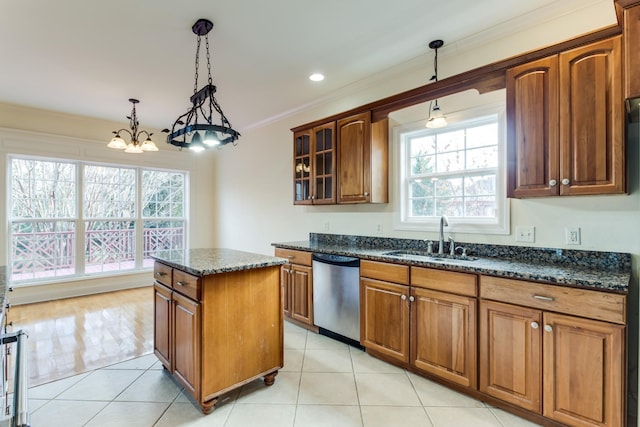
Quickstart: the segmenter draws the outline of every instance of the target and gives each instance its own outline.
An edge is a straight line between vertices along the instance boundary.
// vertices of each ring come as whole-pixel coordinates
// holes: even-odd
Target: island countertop
[[[237,271],[268,267],[287,263],[286,259],[254,253],[222,248],[198,248],[174,253],[166,252],[168,253],[159,252],[151,256],[156,260],[194,275],[201,276]]]

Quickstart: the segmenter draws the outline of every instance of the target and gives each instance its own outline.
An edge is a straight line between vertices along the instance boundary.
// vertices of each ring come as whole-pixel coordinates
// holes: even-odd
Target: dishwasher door
[[[319,327],[321,334],[325,330],[348,338],[359,343],[360,339],[360,309],[359,286],[359,259],[348,257],[324,254],[314,254],[312,263],[313,271],[313,286],[314,324]]]

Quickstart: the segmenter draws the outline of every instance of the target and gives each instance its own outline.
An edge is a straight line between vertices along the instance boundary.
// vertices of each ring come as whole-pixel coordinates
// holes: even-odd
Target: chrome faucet
[[[444,255],[444,226],[448,226],[448,219],[446,215],[442,215],[440,219],[439,232],[439,241],[438,254],[442,255],[443,253]]]

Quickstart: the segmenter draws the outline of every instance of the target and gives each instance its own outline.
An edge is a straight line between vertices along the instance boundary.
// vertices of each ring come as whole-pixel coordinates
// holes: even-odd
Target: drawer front
[[[477,276],[473,274],[455,272],[419,267],[411,267],[411,286],[420,287],[468,296],[477,296]]]
[[[275,248],[275,256],[283,258],[288,259],[289,263],[293,264],[297,264],[309,266],[312,266],[312,253],[310,252],[300,251],[287,249]]]
[[[202,282],[200,278],[185,272],[175,269],[173,273],[173,289],[178,292],[194,300],[199,301],[201,300],[201,284]]]
[[[388,263],[364,260],[361,260],[360,267],[360,276],[390,282],[408,285],[409,283],[409,266]]]
[[[481,298],[493,300],[551,311],[622,324],[626,324],[626,296],[618,294],[537,283],[533,282],[487,276],[480,276],[480,294]]]
[[[156,261],[154,264],[154,279],[158,282],[170,287],[172,286],[172,268],[166,265]]]

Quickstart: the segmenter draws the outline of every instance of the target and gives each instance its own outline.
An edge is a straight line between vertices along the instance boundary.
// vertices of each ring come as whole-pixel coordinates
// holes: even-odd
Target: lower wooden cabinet
[[[403,363],[409,363],[409,286],[362,277],[360,278],[361,295],[361,345],[380,354]],[[363,265],[366,261],[361,261],[361,275]]]
[[[286,264],[281,267],[281,284],[283,291],[283,299],[284,315],[304,325],[314,326],[313,311],[313,281],[311,253],[277,248],[275,251],[275,256],[281,257],[289,259],[289,264]]]
[[[366,261],[361,261],[361,344],[369,350],[417,369],[462,385],[475,388],[477,383],[476,354],[476,276],[463,273],[448,272],[437,270]],[[455,290],[468,292],[471,296],[448,293],[440,289],[449,288],[450,281],[460,284]],[[390,279],[401,283],[392,283]]]
[[[625,425],[625,324],[589,319],[565,313],[587,313],[596,318],[624,319],[624,296],[586,290],[580,290],[513,280],[481,276],[481,296],[505,301],[480,300],[480,391],[566,425],[583,427],[604,426],[616,427]],[[532,307],[512,304],[508,300],[517,300]],[[512,293],[519,287],[521,291],[519,296]]]
[[[174,345],[175,350],[173,368],[174,375],[185,388],[193,395],[199,396],[200,392],[200,370],[201,354],[200,350],[201,340],[200,338],[201,334],[200,321],[201,323],[200,304],[177,293],[173,293],[173,306],[174,334],[175,338]]]

